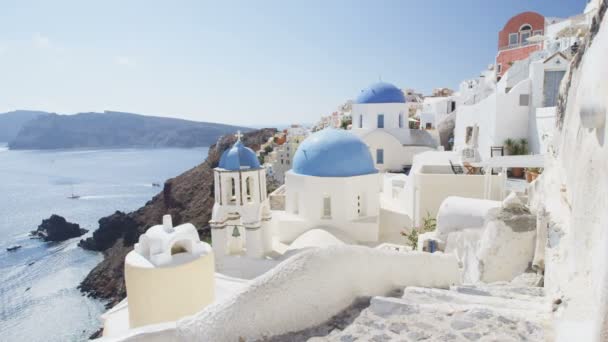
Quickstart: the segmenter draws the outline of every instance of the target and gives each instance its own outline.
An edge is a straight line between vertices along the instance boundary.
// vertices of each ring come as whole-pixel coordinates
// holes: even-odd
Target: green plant
[[[426,215],[423,219],[422,225],[419,227],[414,227],[409,233],[401,232],[401,235],[405,236],[409,244],[413,250],[417,249],[418,238],[419,234],[434,231],[436,228],[436,219],[431,216],[428,211]]]
[[[350,118],[343,118],[341,122],[341,128],[345,130],[349,127],[348,126],[352,124],[352,119]]]
[[[272,146],[269,145],[264,148],[264,152],[267,154],[273,151],[273,150]]]
[[[528,143],[527,139],[523,139],[515,140],[510,138],[505,140],[504,144],[508,154],[511,155],[525,155],[529,153],[528,147]]]

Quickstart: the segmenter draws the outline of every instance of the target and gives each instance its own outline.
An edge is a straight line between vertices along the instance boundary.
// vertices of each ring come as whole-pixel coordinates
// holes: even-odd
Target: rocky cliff
[[[126,291],[124,283],[124,258],[138,238],[146,229],[161,222],[164,214],[172,214],[174,225],[189,222],[195,225],[203,239],[209,239],[210,234],[208,225],[214,200],[214,187],[213,168],[217,166],[222,152],[235,142],[235,135],[227,135],[220,138],[215,144],[210,147],[208,157],[203,163],[180,175],[165,182],[163,190],[141,208],[133,212],[127,214],[119,212],[101,219],[99,229],[95,231],[92,238],[80,242],[81,247],[88,249],[102,251],[105,259],[93,269],[82,282],[80,286],[81,291],[93,297],[108,300],[108,307],[113,306],[126,296]],[[275,133],[276,129],[262,129],[256,131],[245,133],[242,139],[244,144],[256,150]],[[268,190],[272,191],[273,186],[269,183]]]

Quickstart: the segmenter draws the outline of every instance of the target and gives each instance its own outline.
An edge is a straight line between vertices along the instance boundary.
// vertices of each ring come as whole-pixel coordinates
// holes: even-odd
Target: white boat
[[[75,194],[73,189],[73,185],[72,187],[72,191],[70,196],[68,196],[68,199],[79,199],[80,197],[80,195]]]
[[[12,252],[17,250],[21,248],[23,246],[19,245],[15,245],[11,246],[5,249],[8,250],[6,251]]]

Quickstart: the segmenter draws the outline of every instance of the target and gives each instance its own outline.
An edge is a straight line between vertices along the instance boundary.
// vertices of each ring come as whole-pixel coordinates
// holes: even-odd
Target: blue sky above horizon
[[[583,11],[586,0],[533,0],[491,1],[484,0],[366,1],[146,1],[142,0],[70,1],[36,1],[2,0],[0,9],[0,112],[21,109],[42,110],[66,114],[79,112],[112,110],[234,124],[259,125],[313,122],[379,79],[427,93],[436,87],[456,88],[461,80],[473,77],[495,59],[498,32],[509,18],[528,9],[550,17],[566,17]]]

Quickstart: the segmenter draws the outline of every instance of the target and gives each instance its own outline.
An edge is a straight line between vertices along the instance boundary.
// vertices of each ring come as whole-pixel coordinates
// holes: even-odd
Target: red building
[[[525,59],[533,52],[542,49],[542,42],[527,42],[528,38],[535,35],[543,35],[545,27],[545,18],[540,14],[533,12],[523,12],[511,18],[505,25],[503,29],[499,32],[498,39],[498,53],[496,59],[497,75],[502,76],[515,61]]]

